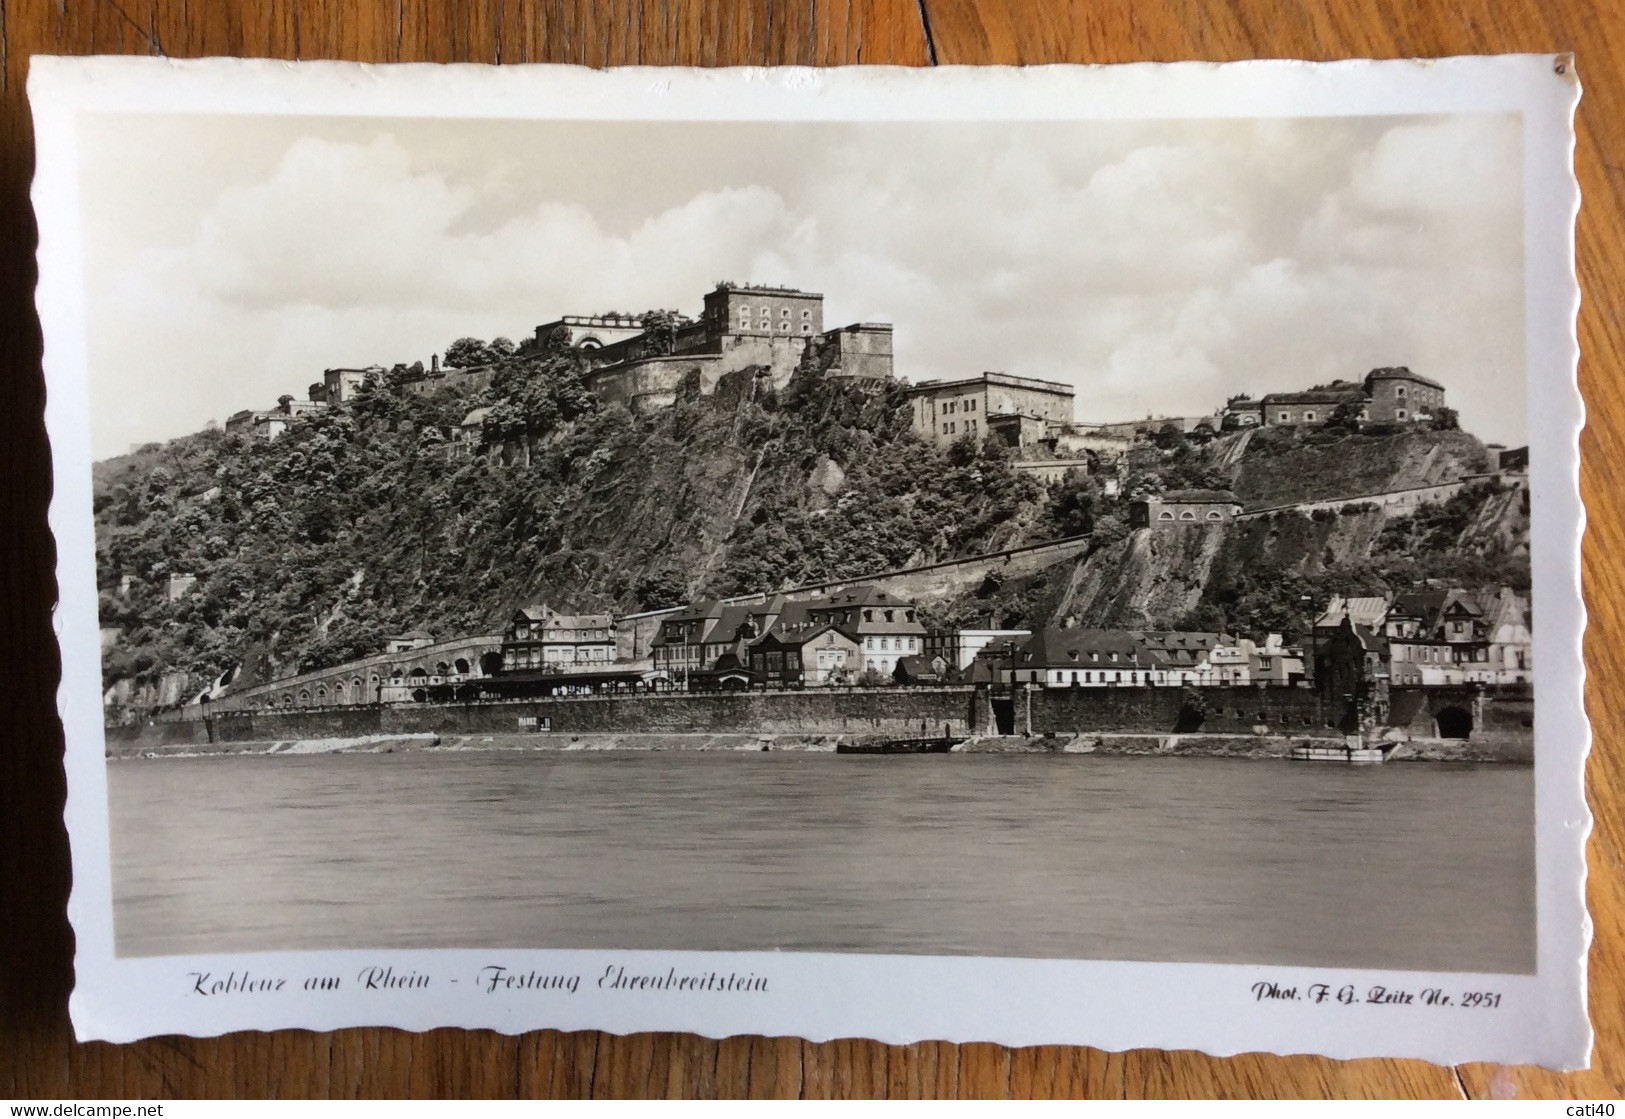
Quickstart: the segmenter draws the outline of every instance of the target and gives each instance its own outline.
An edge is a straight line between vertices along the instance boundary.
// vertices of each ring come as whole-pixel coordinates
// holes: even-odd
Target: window
[[[1180,520],[1185,521],[1194,521],[1196,517],[1194,512],[1190,510],[1186,510],[1180,514]]]
[[[1405,420],[1408,414],[1406,409],[1402,408],[1396,410],[1396,418],[1400,420]]]
[[[1407,390],[1405,386],[1401,385],[1396,387],[1395,394],[1397,398],[1405,398],[1407,395]]]
[[[1282,411],[1278,413],[1278,420],[1282,423],[1290,423],[1290,413],[1286,411]]]
[[[890,610],[885,610],[883,613],[885,621],[889,623],[894,621],[894,611]]]
[[[801,666],[799,653],[796,651],[790,651],[786,653],[786,667],[791,670],[799,670]]]
[[[770,316],[772,312],[770,306],[762,306],[760,312],[761,316]]]
[[[759,324],[759,330],[771,330],[771,322],[767,319],[762,319]]]
[[[788,333],[790,330],[790,325],[788,321],[780,323],[780,333]]]
[[[1092,672],[1086,670],[1083,675],[1085,683],[1092,683]]]
[[[812,330],[810,323],[803,323],[801,327],[801,333],[806,334],[810,334]]]
[[[866,609],[864,612],[864,620],[867,622],[874,622],[873,610]]]
[[[967,411],[976,411],[976,400],[973,398],[967,402]]]
[[[1218,510],[1208,511],[1207,520],[1212,521],[1217,521],[1222,520],[1222,515]]]
[[[803,309],[800,316],[804,319],[810,319],[811,315],[810,309]]]
[[[1308,410],[1304,412],[1304,422],[1313,422],[1316,420],[1317,416],[1316,412],[1312,410]]]
[[[791,315],[788,307],[783,307],[785,308],[781,308],[781,318],[787,318]]]
[[[1174,514],[1168,510],[1162,510],[1159,515],[1159,520],[1168,521],[1174,520]]]

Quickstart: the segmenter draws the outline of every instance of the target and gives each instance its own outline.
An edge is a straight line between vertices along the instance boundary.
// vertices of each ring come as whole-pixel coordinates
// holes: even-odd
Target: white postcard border
[[[1591,933],[1584,900],[1584,849],[1591,822],[1582,778],[1591,735],[1584,710],[1579,545],[1585,517],[1578,493],[1578,396],[1572,115],[1580,91],[1569,56],[1528,55],[1438,60],[1141,64],[1114,67],[621,70],[128,58],[33,58],[28,82],[38,152],[33,197],[40,232],[37,304],[45,336],[46,414],[56,480],[49,521],[56,539],[60,602],[56,610],[74,883],[69,910],[77,941],[71,1015],[79,1038],[121,1041],[168,1032],[207,1037],[240,1029],[470,1026],[512,1033],[544,1027],[871,1038],[896,1043],[930,1040],[1200,1049],[1218,1055],[1257,1051],[1584,1066],[1592,1039],[1585,1008],[1585,956]],[[1535,617],[1538,971],[1534,976],[1485,976],[1230,965],[794,953],[387,950],[122,959],[115,958],[91,494],[89,414],[76,121],[87,112],[627,119],[872,120],[1124,119],[1511,112],[1524,114],[1527,331]],[[1500,1007],[1485,1010],[1362,1001],[1377,986],[1393,991],[1500,992]],[[491,966],[511,975],[578,976],[577,990],[522,986],[483,991]],[[1259,1000],[1256,983],[1325,990],[1323,1000]],[[370,968],[428,978],[428,986],[364,986]],[[650,980],[634,989],[601,982],[615,970]],[[238,978],[284,982],[280,988],[232,990]],[[766,978],[766,989],[729,986],[727,976]],[[341,990],[306,990],[306,981],[336,977]]]

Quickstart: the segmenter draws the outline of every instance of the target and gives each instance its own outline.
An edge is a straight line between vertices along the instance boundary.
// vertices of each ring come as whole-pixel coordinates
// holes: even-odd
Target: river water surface
[[[775,949],[1191,961],[1527,973],[1535,968],[1533,769],[1511,766],[1411,763],[1371,767],[1221,759],[1022,755],[857,756],[816,754],[422,753],[156,759],[109,762],[117,951],[130,956],[339,948],[513,947],[740,950]]]

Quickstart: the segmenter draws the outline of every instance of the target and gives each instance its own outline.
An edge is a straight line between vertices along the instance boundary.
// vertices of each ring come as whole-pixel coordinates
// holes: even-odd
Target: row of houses
[[[1442,686],[1472,684],[1529,684],[1534,681],[1529,600],[1509,587],[1472,592],[1458,588],[1373,596],[1334,597],[1314,625],[1316,675],[1330,688],[1355,692],[1379,684],[1398,686]]]

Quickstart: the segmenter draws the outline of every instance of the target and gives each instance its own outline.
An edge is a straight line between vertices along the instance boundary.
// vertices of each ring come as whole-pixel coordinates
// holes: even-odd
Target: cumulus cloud
[[[260,145],[232,130],[235,159],[220,159],[223,129],[106,130],[96,141],[120,181],[93,181],[86,195],[92,262],[92,371],[98,399],[121,402],[96,412],[97,453],[179,433],[315,381],[324,366],[422,360],[460,334],[520,336],[556,314],[671,307],[692,312],[717,278],[790,284],[827,293],[826,321],[893,320],[900,372],[914,379],[1000,369],[1075,383],[1080,419],[1210,411],[1235,391],[1268,392],[1403,363],[1446,382],[1469,425],[1490,438],[1522,438],[1522,290],[1520,136],[1514,116],[1142,124],[794,125],[752,132],[721,124],[580,126],[511,122],[471,138],[444,121],[343,122],[266,129]],[[148,406],[126,408],[118,384],[152,385]],[[197,171],[179,184],[170,176],[177,163]],[[147,174],[152,190],[127,189]]]

